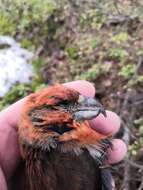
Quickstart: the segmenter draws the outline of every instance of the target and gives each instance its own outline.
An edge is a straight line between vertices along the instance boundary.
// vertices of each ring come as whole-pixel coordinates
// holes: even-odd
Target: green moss
[[[33,45],[31,41],[25,38],[23,38],[20,43],[21,43],[21,47],[25,48],[29,49],[28,48],[32,47],[32,45]]]
[[[67,46],[66,50],[68,54],[69,57],[73,59],[76,59],[78,56],[78,47],[74,45],[72,45],[68,47]]]
[[[40,90],[45,87],[47,86],[43,83],[43,81],[38,78],[37,79],[35,75],[35,77],[31,83],[32,84],[18,84],[12,87],[12,89],[7,93],[5,95],[2,99],[1,101],[0,99],[0,111],[10,105],[23,97],[27,96],[29,93],[36,92],[39,90]]]
[[[34,60],[33,60],[32,64],[34,69],[36,73],[40,73],[39,72],[41,68],[44,64],[44,60],[42,58],[38,58]]]
[[[106,18],[105,14],[101,13],[103,12],[97,9],[91,9],[89,12],[89,16],[91,19],[91,25],[92,29],[97,29],[97,30],[101,29],[102,25],[106,22],[107,18]]]
[[[143,56],[143,48],[140,48],[140,46],[138,51],[137,52],[138,57],[139,56]]]
[[[33,80],[31,84],[31,88],[33,92],[34,90],[34,92],[38,90],[36,89],[41,89],[41,88],[43,84],[43,79],[41,75],[41,69],[44,64],[45,64],[43,59],[39,58],[37,59],[35,59],[32,63],[35,73]]]
[[[132,156],[136,155],[139,149],[142,148],[143,142],[143,118],[140,118],[134,121],[134,123],[135,126],[138,130],[138,134],[139,134],[138,138],[133,142],[134,143],[129,146],[129,151],[128,151],[131,156]]]
[[[81,14],[80,15],[79,20],[81,28],[82,29],[84,30],[90,27],[90,29],[93,29],[100,30],[102,26],[106,21],[107,19],[106,15],[102,13],[102,11],[97,10],[99,9],[93,8],[88,9],[90,8],[86,9],[86,11],[83,10]]]
[[[101,38],[99,36],[92,39],[94,40],[91,41],[91,45],[92,49],[96,49],[97,47],[101,42]]]
[[[119,73],[119,75],[125,78],[126,79],[128,79],[134,74],[135,70],[135,65],[133,64],[126,64],[128,65],[123,65]]]
[[[143,75],[139,75],[137,79],[137,81],[143,83]]]
[[[126,41],[130,38],[129,37],[128,33],[124,32],[121,32],[111,37],[111,41],[112,41],[118,44],[125,42],[128,42]]]
[[[96,65],[93,66],[93,67],[87,70],[88,71],[80,75],[80,79],[85,80],[90,80],[88,81],[96,79],[100,74],[101,73],[101,69]]]
[[[15,32],[15,27],[16,29],[14,22],[11,20],[7,18],[3,15],[2,16],[0,12],[0,35],[9,35],[9,34],[13,35]]]
[[[13,33],[18,31],[19,32],[21,33],[26,32],[33,27],[35,28],[36,24],[40,26],[43,22],[43,26],[44,24],[54,11],[57,7],[56,2],[51,0],[45,0],[41,2],[40,0],[28,0],[22,1],[16,0],[10,1],[12,0],[3,1],[3,2],[0,0],[0,7],[1,11],[0,15],[0,34],[9,34],[13,35]]]
[[[20,84],[13,86],[11,90],[7,93],[6,94],[2,100],[0,102],[0,110],[4,109],[4,108],[13,103],[17,100],[25,96],[30,92],[31,92],[31,88],[30,85],[24,84]]]
[[[25,4],[23,8],[23,13],[20,23],[19,27],[23,28],[27,27],[32,23],[34,23],[46,21],[46,20],[53,12],[56,7],[55,2],[50,0],[46,0],[41,2],[40,0],[34,0],[28,1],[29,0],[25,1]]]
[[[119,59],[121,62],[125,61],[128,55],[128,53],[125,49],[119,48],[110,48],[108,52],[109,56],[110,57],[115,59]]]
[[[47,85],[43,83],[38,83],[40,84],[36,84],[35,86],[32,85],[34,93],[35,92],[36,92],[42,89],[47,87]]]
[[[96,79],[98,77],[103,74],[108,73],[111,67],[111,66],[110,64],[106,65],[107,64],[102,64],[98,63],[100,64],[95,64],[84,73],[79,76],[78,79],[87,80],[91,81]]]

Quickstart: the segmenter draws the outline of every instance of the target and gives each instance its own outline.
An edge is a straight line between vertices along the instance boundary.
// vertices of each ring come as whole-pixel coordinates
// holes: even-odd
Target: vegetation
[[[134,163],[143,162],[141,153],[143,142],[143,123],[142,119],[143,111],[143,42],[143,5],[142,0],[130,1],[132,0],[120,1],[114,0],[109,1],[103,0],[98,1],[66,0],[61,1],[57,0],[44,0],[41,4],[41,0],[0,0],[0,35],[8,35],[12,36],[21,43],[22,47],[26,48],[34,52],[35,56],[32,63],[35,71],[35,77],[30,85],[26,85],[18,84],[11,89],[0,101],[0,109],[2,109],[20,98],[25,96],[30,93],[48,85],[57,82],[61,83],[73,80],[82,79],[91,81],[96,87],[97,96],[101,99],[107,109],[113,110],[120,115],[122,122],[122,129],[116,136],[123,139],[129,146],[129,151],[126,160],[114,167],[115,169],[113,173],[117,184],[117,189],[122,189],[128,186],[132,189],[141,189],[142,180],[139,171],[143,171],[139,167],[135,167]],[[129,175],[123,180],[123,172]],[[131,175],[135,179],[131,180]],[[129,168],[130,172],[126,172]]]

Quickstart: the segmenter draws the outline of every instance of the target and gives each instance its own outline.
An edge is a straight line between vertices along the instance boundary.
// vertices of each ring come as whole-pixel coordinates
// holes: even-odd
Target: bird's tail
[[[101,168],[101,174],[102,186],[102,190],[113,190],[112,177],[112,176],[111,172],[109,168]]]

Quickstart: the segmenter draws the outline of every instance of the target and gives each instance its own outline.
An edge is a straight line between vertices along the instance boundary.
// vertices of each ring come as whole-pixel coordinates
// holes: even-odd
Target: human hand
[[[12,176],[20,160],[20,156],[18,140],[18,135],[17,133],[19,120],[20,116],[21,108],[25,99],[25,98],[21,100],[12,105],[5,110],[0,113],[0,185],[1,189],[0,190],[7,190],[7,183],[6,183]],[[107,111],[107,118],[105,118],[101,115],[100,115],[95,119],[91,122],[91,127],[95,128],[98,132],[100,132],[104,134],[108,134],[110,133],[114,134],[119,130],[120,124],[120,120],[118,116],[114,113],[110,111]],[[110,164],[118,162],[123,159],[127,150],[126,146],[125,145],[122,141],[118,139],[114,139],[113,142],[113,146],[112,150],[109,150],[109,156],[108,160]],[[94,97],[95,91],[94,87],[88,82],[84,81],[75,81],[77,82],[66,83],[65,85],[74,89],[78,91],[82,94],[86,96]]]

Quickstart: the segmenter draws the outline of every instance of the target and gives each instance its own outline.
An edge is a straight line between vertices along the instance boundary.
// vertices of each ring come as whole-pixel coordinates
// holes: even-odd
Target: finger
[[[99,132],[105,134],[110,134],[110,133],[114,134],[119,130],[120,126],[120,119],[117,115],[116,113],[110,111],[106,111],[107,117],[105,117],[101,114],[96,118],[91,121],[90,120],[91,127],[98,131]]]
[[[108,162],[109,164],[113,164],[121,161],[125,156],[127,152],[127,147],[126,145],[122,140],[118,139],[114,139],[112,142],[113,146],[110,150],[109,148],[108,155],[109,155],[108,158]]]
[[[1,168],[7,180],[9,179],[14,171],[16,166],[18,163],[20,159],[20,156],[18,142],[18,135],[16,131],[10,126],[6,123],[0,120],[0,160]]]
[[[81,80],[80,82],[80,80],[78,81],[70,82],[63,85],[69,86],[67,87],[72,88],[76,90],[80,93],[85,96],[92,97],[96,96],[95,95],[95,88],[94,87],[90,82]]]
[[[17,127],[19,122],[20,115],[22,106],[26,99],[26,97],[22,99],[11,105],[7,108],[1,112],[0,113],[0,124],[1,122],[11,127],[15,130],[17,131]]]

